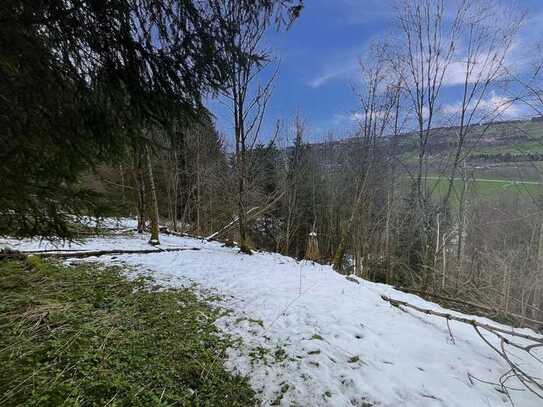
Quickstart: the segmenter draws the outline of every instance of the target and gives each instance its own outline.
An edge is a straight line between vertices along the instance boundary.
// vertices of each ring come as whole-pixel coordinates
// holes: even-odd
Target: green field
[[[468,178],[466,186],[466,198],[473,203],[477,202],[502,201],[514,201],[535,202],[539,200],[543,192],[543,184],[536,181],[531,181],[504,179]],[[428,191],[436,202],[441,200],[447,192],[449,179],[447,177],[431,176],[427,176],[426,181]],[[453,188],[450,202],[455,208],[458,204],[464,187],[464,181],[460,178],[456,178],[453,182]],[[409,179],[408,177],[402,177],[402,184],[407,187]]]
[[[538,182],[532,181],[528,181],[497,179],[472,178],[467,180],[466,190],[467,198],[471,200],[482,201],[491,201],[501,199],[508,199],[535,200],[543,191],[543,185]],[[428,187],[432,192],[432,196],[441,197],[446,193],[448,186],[448,179],[441,177],[431,176],[427,178]],[[456,205],[464,187],[464,183],[462,179],[458,178],[454,180],[452,196],[452,204]]]
[[[495,123],[489,126],[483,125],[470,128],[464,152],[469,153],[472,158],[465,161],[468,178],[467,187],[468,198],[475,200],[516,199],[536,200],[543,191],[543,161],[534,161],[534,154],[543,156],[543,122],[526,120],[522,121]],[[430,176],[427,177],[427,185],[433,196],[438,197],[443,196],[448,187],[448,178],[438,174],[446,174],[445,168],[449,167],[455,152],[458,128],[445,128],[433,129],[430,138],[429,150],[426,158]],[[411,133],[405,135],[399,146],[403,149],[402,162],[413,171],[417,161],[417,134]],[[454,181],[453,202],[457,199],[464,187],[463,180],[459,177]]]

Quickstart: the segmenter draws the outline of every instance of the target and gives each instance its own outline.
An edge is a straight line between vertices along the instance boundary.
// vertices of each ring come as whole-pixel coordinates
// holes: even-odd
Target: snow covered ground
[[[481,382],[496,382],[508,369],[498,355],[479,338],[472,327],[455,321],[450,322],[454,342],[450,336],[445,319],[398,309],[381,299],[382,294],[423,307],[444,311],[441,307],[416,296],[397,291],[389,286],[360,280],[357,284],[334,272],[330,267],[301,262],[277,254],[257,253],[251,256],[241,254],[235,249],[194,239],[169,236],[161,236],[161,247],[197,247],[202,250],[146,254],[104,256],[88,260],[128,265],[140,272],[151,273],[156,280],[166,286],[190,285],[195,282],[202,288],[213,290],[224,298],[220,303],[234,312],[218,321],[222,330],[244,339],[240,349],[231,349],[228,367],[248,377],[265,405],[336,406],[493,406],[511,405],[506,396],[498,391],[494,385]],[[148,249],[147,237],[134,235],[94,238],[69,249],[93,250],[98,249]],[[52,249],[51,245],[37,241],[0,239],[0,247],[6,246],[20,250]],[[542,407],[543,402],[527,390],[510,392],[517,407]],[[541,377],[541,366],[525,355],[518,354],[522,367]],[[473,317],[479,321],[499,325],[484,318]],[[512,379],[508,385],[517,388],[522,387]],[[535,336],[532,330],[518,330]]]

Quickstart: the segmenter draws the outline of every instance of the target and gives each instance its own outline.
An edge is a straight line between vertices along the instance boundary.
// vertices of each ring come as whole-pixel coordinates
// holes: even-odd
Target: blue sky
[[[357,100],[353,87],[358,86],[358,62],[371,42],[390,33],[395,20],[394,9],[394,0],[305,0],[306,6],[301,16],[287,32],[270,33],[265,44],[280,61],[279,76],[276,81],[272,98],[270,102],[261,139],[266,140],[277,120],[290,121],[298,110],[307,125],[307,141],[318,141],[328,138],[331,131],[337,139],[346,136],[353,127],[352,114],[357,111]],[[524,60],[528,52],[537,41],[543,41],[543,0],[503,1],[507,5],[514,5],[527,12],[522,28],[517,37],[513,51],[517,60]],[[217,120],[217,126],[227,140],[231,137],[232,123],[227,111],[219,103],[213,102],[210,107]],[[458,96],[453,86],[444,90],[442,103],[454,105]],[[518,107],[507,113],[509,117],[531,115],[525,109]],[[502,95],[492,94],[496,98]]]

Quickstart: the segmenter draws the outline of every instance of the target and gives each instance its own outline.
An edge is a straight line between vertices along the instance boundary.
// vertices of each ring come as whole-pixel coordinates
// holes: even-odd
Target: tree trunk
[[[145,201],[145,181],[143,165],[143,159],[140,150],[136,153],[135,151],[134,164],[135,164],[134,179],[137,189],[137,231],[140,235],[144,232],[145,226],[145,222],[146,218],[145,213],[146,208]]]
[[[468,188],[466,168],[464,162],[463,181],[463,185],[460,197],[459,211],[458,232],[458,238],[456,252],[456,265],[457,267],[456,272],[455,291],[459,290],[458,289],[458,285],[459,281],[463,278],[463,268],[464,236],[466,228],[467,208],[467,194]]]
[[[349,228],[346,227],[342,232],[339,244],[336,250],[332,261],[334,270],[339,273],[343,273],[343,269],[345,253],[347,243],[348,231]]]
[[[121,187],[122,201],[123,205],[126,204],[126,200],[125,181],[124,172],[122,163],[120,163],[119,166],[120,175],[121,179]]]
[[[236,126],[235,124],[236,140],[236,155],[238,174],[238,216],[240,241],[239,243],[240,251],[247,254],[252,254],[248,241],[246,226],[245,202],[246,188],[245,182],[246,176],[246,165],[247,163],[245,138],[246,138],[244,123],[244,105],[243,100],[239,95],[236,99],[235,108]]]
[[[150,217],[151,234],[150,238],[149,243],[153,245],[159,245],[159,216],[158,203],[153,173],[151,157],[149,147],[146,147],[146,154],[148,170],[148,174],[151,198]]]
[[[201,223],[200,214],[201,198],[200,200],[201,195],[200,174],[200,132],[198,129],[197,133],[197,137],[196,160],[196,205],[195,203],[196,209],[196,233],[199,237],[201,234]]]

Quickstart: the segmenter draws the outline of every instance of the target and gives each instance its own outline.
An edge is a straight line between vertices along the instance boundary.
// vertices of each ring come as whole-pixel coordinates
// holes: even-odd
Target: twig
[[[454,335],[453,337],[452,331],[450,327],[449,319],[447,319],[446,322],[447,322],[447,326],[449,333],[452,344],[453,344],[457,343],[455,341]]]

